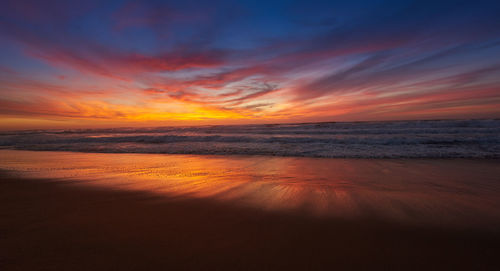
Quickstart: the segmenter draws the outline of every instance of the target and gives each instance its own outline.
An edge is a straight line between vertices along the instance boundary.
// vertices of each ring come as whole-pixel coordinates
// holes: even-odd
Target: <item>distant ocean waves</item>
[[[433,121],[354,122],[259,125],[222,126],[135,128],[71,130],[43,130],[0,133],[0,148],[28,150],[127,153],[207,154],[230,155],[265,155],[288,156],[374,158],[500,158],[500,120],[439,120]]]

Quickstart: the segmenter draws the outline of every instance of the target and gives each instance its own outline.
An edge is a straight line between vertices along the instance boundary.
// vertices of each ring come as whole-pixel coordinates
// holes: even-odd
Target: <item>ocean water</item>
[[[357,122],[254,125],[176,127],[132,128],[55,130],[40,130],[5,132],[0,132],[0,148],[5,149],[113,153],[146,153],[191,154],[244,155],[261,155],[345,158],[500,158],[500,119],[488,120],[443,120],[421,121]]]

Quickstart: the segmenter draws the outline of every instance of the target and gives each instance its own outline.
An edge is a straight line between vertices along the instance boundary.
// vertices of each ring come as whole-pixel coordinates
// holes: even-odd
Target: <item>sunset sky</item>
[[[306,1],[66,1],[38,1],[0,0],[0,129],[71,128],[96,127],[261,123],[463,118],[500,118],[500,1],[494,1]]]

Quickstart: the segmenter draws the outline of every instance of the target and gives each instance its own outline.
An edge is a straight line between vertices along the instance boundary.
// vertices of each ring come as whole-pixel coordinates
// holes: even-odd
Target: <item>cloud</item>
[[[256,99],[257,98],[264,96],[273,92],[279,91],[278,85],[274,85],[269,83],[263,83],[261,84],[252,86],[247,89],[252,91],[252,93],[242,96],[225,101],[226,103],[230,103],[234,105],[240,104],[247,101]]]
[[[500,95],[500,61],[496,57],[500,52],[500,22],[498,16],[500,5],[494,1],[397,1],[338,3],[281,3],[278,13],[272,8],[264,10],[258,4],[225,2],[156,1],[103,3],[95,1],[78,1],[74,4],[64,1],[25,1],[21,3],[8,0],[1,12],[0,38],[24,54],[13,57],[8,50],[0,51],[0,56],[9,56],[0,62],[3,114],[56,115],[61,117],[132,118],[204,118],[203,114],[215,117],[296,119],[308,116],[319,119],[331,117],[359,118],[377,116],[387,118],[401,114],[429,116],[443,114],[471,114],[492,108],[487,99],[496,100]],[[40,68],[40,59],[47,68]]]

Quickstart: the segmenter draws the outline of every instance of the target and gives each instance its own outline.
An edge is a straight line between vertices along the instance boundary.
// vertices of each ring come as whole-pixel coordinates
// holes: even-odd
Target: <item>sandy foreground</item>
[[[498,160],[384,160],[172,155],[98,154],[55,152],[34,152],[1,150],[0,155],[0,270],[150,270],[155,269],[226,270],[393,269],[498,270],[500,266],[500,172]]]

